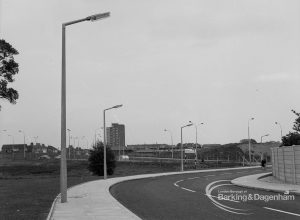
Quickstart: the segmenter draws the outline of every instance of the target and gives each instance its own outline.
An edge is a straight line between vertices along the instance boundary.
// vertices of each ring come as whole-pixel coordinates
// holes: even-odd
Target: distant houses
[[[54,147],[52,146],[47,146],[43,144],[37,143],[35,144],[31,143],[30,145],[24,144],[11,144],[3,145],[2,148],[2,158],[4,159],[19,160],[25,160],[23,159],[30,160],[39,159],[42,155],[47,155],[51,158],[55,158],[54,157],[59,155],[60,151]]]
[[[5,159],[14,160],[29,160],[46,159],[50,158],[51,159],[55,159],[53,158],[59,159],[60,157],[61,151],[56,148],[52,146],[47,146],[43,144],[37,143],[35,144],[31,143],[30,145],[18,144],[7,144],[2,146],[1,157],[1,158]],[[73,148],[75,147],[71,146],[67,148],[66,149],[66,158],[69,159],[87,159],[89,156],[89,150],[87,149],[83,149],[79,147]]]

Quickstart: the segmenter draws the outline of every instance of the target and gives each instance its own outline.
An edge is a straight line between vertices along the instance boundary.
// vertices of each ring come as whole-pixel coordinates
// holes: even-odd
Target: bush
[[[88,170],[92,172],[95,175],[104,176],[104,146],[102,142],[97,142],[96,146],[93,146],[93,148],[90,152]],[[116,166],[115,157],[112,151],[108,146],[106,150],[107,168],[107,173],[108,175],[112,175]]]
[[[282,138],[282,145],[285,146],[300,145],[300,134],[296,132],[290,132],[290,133],[283,137]]]
[[[282,146],[289,146],[296,145],[300,145],[300,113],[299,113],[294,110],[291,111],[297,116],[297,117],[294,123],[293,128],[294,132],[289,132],[289,134],[288,134],[283,137],[282,138]]]

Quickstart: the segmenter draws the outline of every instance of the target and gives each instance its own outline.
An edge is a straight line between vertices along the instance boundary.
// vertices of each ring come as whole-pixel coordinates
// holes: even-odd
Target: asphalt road
[[[135,180],[120,183],[112,187],[110,191],[113,196],[126,207],[142,219],[167,219],[171,220],[178,219],[254,219],[256,220],[261,219],[267,220],[268,219],[300,219],[300,196],[289,195],[246,188],[235,186],[230,183],[231,180],[241,176],[249,175],[258,173],[267,172],[260,169],[252,169],[248,170],[236,170],[176,175]]]

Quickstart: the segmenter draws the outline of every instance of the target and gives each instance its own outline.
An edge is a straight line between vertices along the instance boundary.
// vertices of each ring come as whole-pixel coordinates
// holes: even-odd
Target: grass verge
[[[46,219],[52,203],[54,199],[59,193],[59,175],[60,165],[58,160],[54,161],[50,161],[18,163],[1,165],[0,168],[0,193],[1,197],[0,202],[0,219],[7,220],[13,220],[18,219],[23,220],[39,220]],[[179,171],[179,167],[178,164],[169,164],[145,163],[141,162],[137,163],[125,162],[117,162],[117,166],[114,174],[110,177],[116,177],[152,173]],[[87,169],[88,163],[87,161],[68,161],[68,187],[89,181],[100,179],[102,179],[102,177],[92,175]],[[207,168],[214,167],[213,165],[203,164],[198,168]]]

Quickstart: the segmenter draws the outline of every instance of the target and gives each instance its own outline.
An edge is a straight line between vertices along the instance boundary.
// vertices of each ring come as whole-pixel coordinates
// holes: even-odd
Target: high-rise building
[[[112,123],[112,126],[106,128],[107,140],[107,144],[111,146],[112,149],[115,149],[120,147],[124,147],[125,145],[125,125],[116,123]]]

